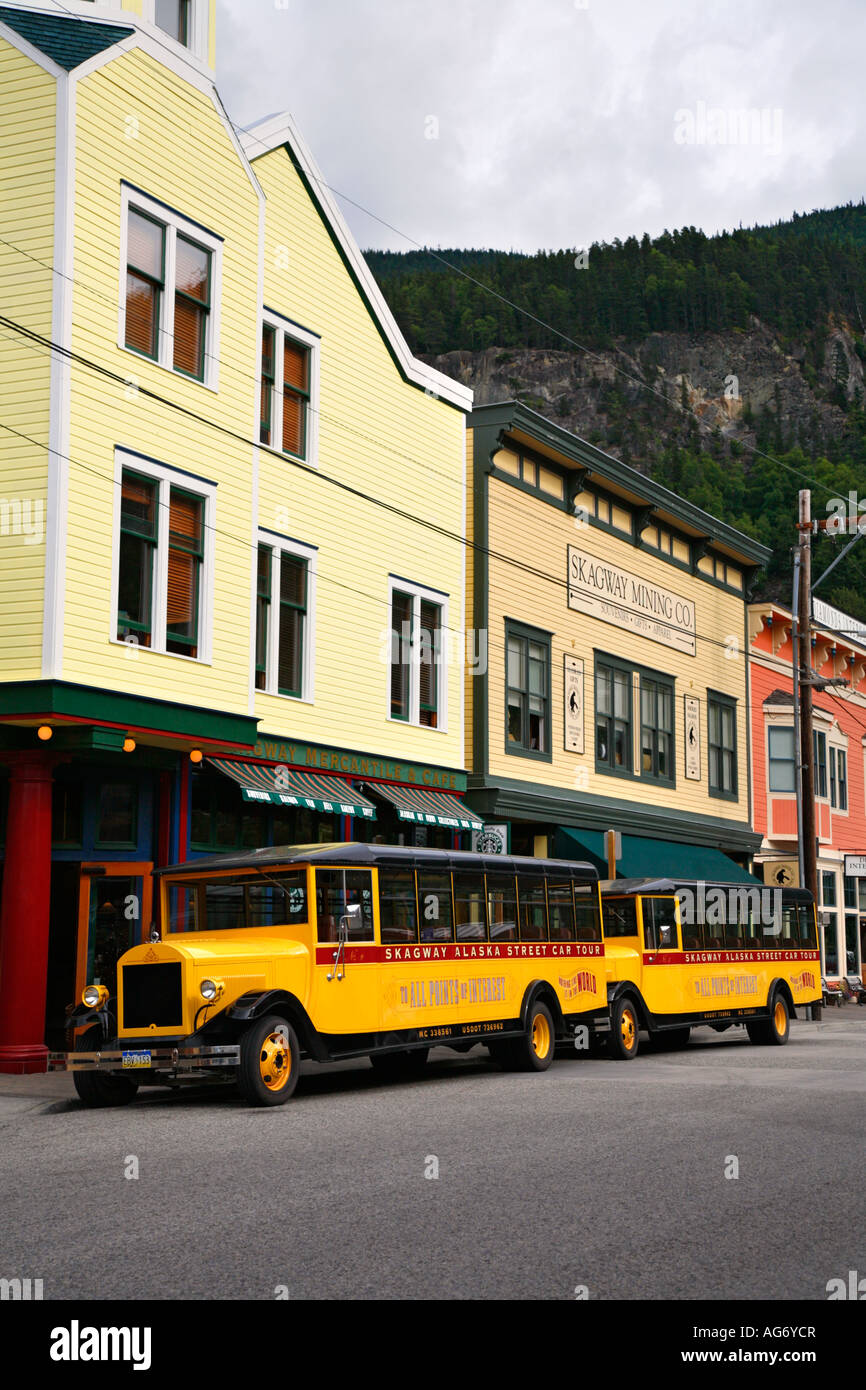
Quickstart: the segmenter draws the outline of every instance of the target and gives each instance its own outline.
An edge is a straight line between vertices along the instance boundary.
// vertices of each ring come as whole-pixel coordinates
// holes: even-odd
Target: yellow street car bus
[[[543,1071],[551,1064],[556,1043],[577,1027],[601,1033],[609,1028],[598,877],[591,865],[563,861],[350,843],[261,849],[203,859],[160,871],[162,938],[135,947],[119,959],[117,1001],[101,986],[88,986],[72,1026],[86,1025],[73,1052],[55,1061],[73,1072],[77,1092],[87,1106],[117,1105],[132,1100],[139,1084],[174,1085],[185,1079],[233,1075],[248,1103],[266,1106],[285,1103],[295,1090],[301,1058],[325,1062],[368,1055],[382,1073],[412,1075],[422,1070],[431,1044],[466,1050],[480,1042],[506,1068]]]
[[[638,1054],[638,1029],[646,1029],[658,1046],[681,1047],[688,1043],[692,1026],[705,1024],[719,1031],[744,1024],[751,1043],[784,1045],[797,1007],[814,1018],[822,1000],[814,897],[808,891],[728,883],[646,878],[602,881],[601,889],[610,1012],[610,1045],[613,1055],[628,1059]]]

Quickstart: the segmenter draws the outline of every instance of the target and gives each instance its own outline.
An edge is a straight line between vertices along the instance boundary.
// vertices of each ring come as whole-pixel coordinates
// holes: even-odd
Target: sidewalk
[[[0,1074],[0,1118],[24,1112],[45,1110],[61,1101],[76,1099],[72,1075],[67,1073],[57,1072],[19,1075]]]

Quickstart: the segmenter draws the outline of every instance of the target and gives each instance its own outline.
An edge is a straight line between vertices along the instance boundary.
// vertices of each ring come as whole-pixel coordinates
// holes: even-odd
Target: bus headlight
[[[82,1001],[85,1006],[89,1008],[95,1008],[102,1007],[108,1001],[109,995],[109,991],[106,986],[88,985],[82,992]]]
[[[225,986],[223,982],[210,979],[206,979],[201,982],[200,991],[203,999],[209,1003],[214,1001],[220,997],[224,991]]]

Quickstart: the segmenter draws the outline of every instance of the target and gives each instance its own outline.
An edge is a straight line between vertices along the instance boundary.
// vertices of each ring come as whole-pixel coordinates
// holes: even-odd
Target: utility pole
[[[800,549],[798,623],[799,630],[800,700],[800,760],[802,767],[802,816],[801,841],[804,885],[818,902],[817,852],[816,835],[813,718],[813,677],[811,651],[811,547],[812,530],[810,490],[802,490],[799,494],[799,543]]]

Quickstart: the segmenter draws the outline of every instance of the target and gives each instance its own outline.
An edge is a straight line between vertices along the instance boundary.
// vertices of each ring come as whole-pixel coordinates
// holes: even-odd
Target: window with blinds
[[[175,288],[173,361],[176,369],[199,380],[204,380],[207,324],[210,307],[211,252],[182,236],[176,237],[175,266]]]
[[[309,401],[309,349],[284,336],[283,345],[283,394],[282,445],[283,451],[301,457],[306,457],[307,413]]]
[[[125,346],[156,360],[159,350],[159,329],[165,270],[165,227],[130,208],[127,229],[127,275],[125,321]]]
[[[166,650],[194,657],[198,655],[198,616],[201,566],[203,561],[202,499],[172,486],[170,494],[168,565],[166,621]]]
[[[202,612],[203,577],[206,554],[206,497],[174,482],[167,470],[155,465],[152,474],[133,466],[122,468],[120,483],[116,639],[194,658],[202,657]]]
[[[162,219],[159,208],[149,209],[129,203],[126,210],[126,273],[124,346],[195,380],[214,382],[216,373],[216,345],[212,340],[215,330],[212,324],[217,238],[209,246],[206,232],[199,237],[192,225],[180,224],[168,210]]]
[[[307,561],[294,555],[284,552],[280,555],[280,598],[277,687],[280,694],[300,697],[302,693],[304,628],[306,615]]]
[[[426,596],[425,592],[393,584],[391,591],[390,678],[390,718],[433,728],[440,727],[442,716],[442,655],[443,605]]]

